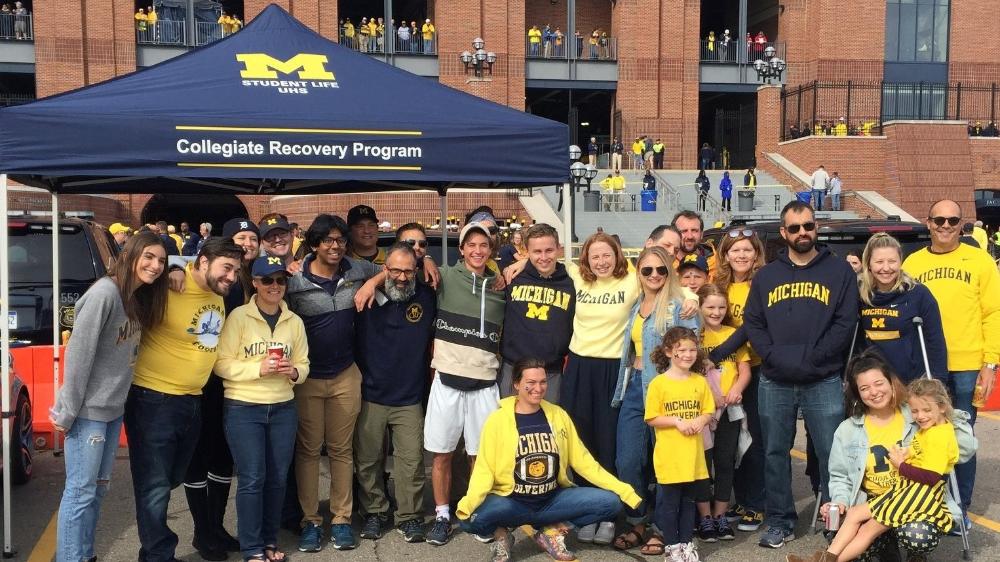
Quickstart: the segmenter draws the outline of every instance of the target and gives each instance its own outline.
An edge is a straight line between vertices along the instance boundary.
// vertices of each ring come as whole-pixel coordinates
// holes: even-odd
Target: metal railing
[[[811,135],[822,136],[858,136],[881,135],[884,122],[901,119],[932,120],[959,120],[968,122],[970,136],[1000,136],[1000,130],[996,125],[1000,112],[1000,88],[997,83],[985,84],[963,84],[868,82],[858,83],[850,81],[844,83],[827,83],[815,82],[787,90],[782,93],[782,141]]]
[[[565,59],[570,55],[566,37],[560,33],[560,35],[556,37],[552,31],[547,36],[543,30],[542,35],[537,37],[526,36],[526,41],[525,48],[526,58]]]
[[[715,41],[710,41],[706,39],[701,40],[700,47],[700,62],[705,63],[740,64],[753,64],[754,60],[764,58],[764,52],[767,47],[773,47],[776,51],[775,56],[785,60],[785,43],[773,41],[748,44],[743,41],[730,40],[727,45],[717,37]]]
[[[30,94],[0,93],[0,107],[4,107],[13,105],[17,105],[30,102],[35,101],[35,96]]]
[[[601,36],[595,39],[590,36],[584,36],[568,37],[564,36],[560,39],[553,35],[546,41],[544,35],[535,42],[531,36],[525,36],[525,57],[529,59],[559,59],[617,61],[617,37]]]
[[[136,43],[143,44],[184,45],[186,42],[185,21],[159,20],[152,24],[146,24],[145,29],[136,29]]]
[[[215,22],[209,22],[199,21],[195,23],[195,45],[199,46],[207,44],[223,38],[235,32],[230,30],[230,26],[225,25]]]
[[[348,47],[363,53],[376,54],[382,54],[387,53],[405,55],[437,55],[437,49],[436,32],[434,39],[424,40],[419,30],[415,36],[411,32],[403,37],[399,37],[398,30],[394,32],[390,29],[386,29],[386,36],[381,35],[359,34],[356,28],[349,37],[343,28],[339,35],[339,44]]]
[[[0,40],[24,40],[29,41],[33,40],[33,22],[31,13],[17,14],[13,12],[5,13],[0,12]]]

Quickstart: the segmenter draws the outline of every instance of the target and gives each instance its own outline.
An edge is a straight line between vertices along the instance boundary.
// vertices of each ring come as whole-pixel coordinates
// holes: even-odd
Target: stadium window
[[[950,7],[950,0],[887,0],[885,36],[886,37],[885,58],[886,62],[948,62],[948,50]]]

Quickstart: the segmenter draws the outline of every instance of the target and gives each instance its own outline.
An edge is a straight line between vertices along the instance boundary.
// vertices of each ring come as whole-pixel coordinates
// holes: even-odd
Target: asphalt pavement
[[[33,480],[25,486],[15,487],[12,494],[14,561],[50,562],[55,549],[55,524],[64,478],[63,459],[47,452],[37,455]],[[972,560],[1000,562],[1000,446],[1000,414],[986,413],[977,422],[977,434],[980,440],[977,484],[972,512],[975,523],[970,535]],[[398,533],[391,532],[379,541],[362,540],[356,550],[336,551],[328,545],[317,555],[296,552],[297,537],[283,530],[279,542],[297,562],[312,560],[383,561],[452,562],[489,559],[489,548],[458,532],[449,544],[442,547],[404,542]],[[724,562],[750,562],[783,560],[787,553],[811,553],[825,544],[821,536],[807,530],[814,503],[804,471],[804,434],[800,422],[796,450],[792,452],[793,486],[799,517],[796,540],[777,550],[762,548],[756,545],[757,533],[738,533],[735,541],[698,545],[702,560]],[[131,481],[126,450],[122,452],[115,467],[111,488],[104,502],[97,534],[97,557],[102,562],[136,561],[138,545]],[[192,526],[183,491],[179,489],[173,493],[169,511],[170,525],[181,538],[176,557],[180,560],[193,562],[202,560],[191,546]],[[572,538],[567,542],[581,560],[647,560],[636,550],[623,553],[610,548],[579,544]],[[518,531],[514,552],[515,560],[545,561],[550,559]],[[961,538],[947,536],[930,560],[961,561]],[[235,535],[235,508],[232,498],[227,515],[227,526]],[[324,465],[320,490],[325,489],[327,474]],[[428,493],[427,506],[433,505]],[[229,560],[240,560],[234,553]],[[356,519],[355,532],[360,528]],[[323,501],[321,511],[328,506]]]

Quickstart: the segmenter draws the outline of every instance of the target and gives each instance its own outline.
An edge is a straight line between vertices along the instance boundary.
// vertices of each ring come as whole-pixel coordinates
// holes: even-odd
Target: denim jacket
[[[631,310],[629,320],[626,324],[626,329],[616,387],[612,398],[611,407],[616,408],[620,407],[626,392],[634,361],[634,353],[630,336],[633,323],[638,319],[643,297],[639,298]],[[643,326],[642,337],[642,347],[644,351],[642,374],[644,400],[650,383],[659,372],[650,359],[651,351],[661,344],[664,333],[657,332],[655,313],[649,316]],[[698,332],[701,324],[699,315],[689,319],[682,319],[680,315],[683,302],[679,299],[674,299],[668,308],[668,313],[672,314],[672,318],[665,324],[667,329],[678,326],[689,328]]]
[[[858,505],[868,500],[867,494],[861,489],[864,476],[868,452],[868,438],[864,423],[864,416],[854,416],[842,422],[836,431],[829,459],[829,489],[832,502],[849,506]],[[974,455],[978,447],[978,442],[968,422],[970,415],[962,410],[954,410],[952,423],[954,427],[959,448],[959,463],[966,462]],[[908,406],[904,404],[900,407],[904,420],[903,446],[908,447],[918,429]],[[961,513],[956,502],[952,497],[950,488],[946,486],[945,502],[953,516]]]

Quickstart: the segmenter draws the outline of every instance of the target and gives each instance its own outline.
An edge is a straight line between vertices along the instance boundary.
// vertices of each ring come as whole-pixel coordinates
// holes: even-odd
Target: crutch
[[[822,488],[817,494],[811,522],[811,528],[814,535],[822,530],[816,528],[822,497]],[[852,333],[852,337],[848,354],[845,363],[845,371],[844,380],[846,381],[847,378],[846,373],[850,365],[850,361],[852,357],[858,335],[858,330],[859,324],[855,324],[855,329]]]
[[[953,469],[948,476],[950,490],[953,497],[959,504],[960,510],[959,524],[963,545],[963,551],[962,555],[964,560],[970,560],[970,548],[968,535],[965,526],[965,514],[964,509],[961,505],[961,498],[957,483],[957,478]],[[921,317],[917,316],[912,321],[916,326],[925,368],[925,375],[928,380],[932,378],[922,327],[923,322]]]

